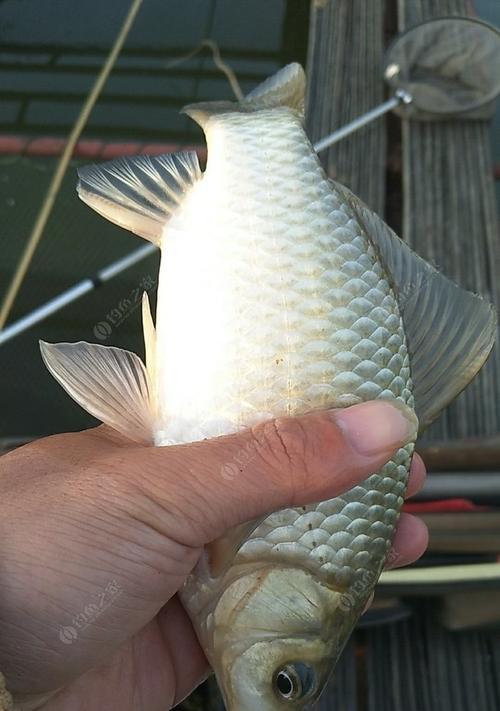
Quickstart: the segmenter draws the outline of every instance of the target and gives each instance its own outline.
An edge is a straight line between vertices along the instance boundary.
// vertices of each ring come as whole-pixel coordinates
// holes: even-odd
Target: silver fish
[[[103,216],[159,245],[167,253],[161,264],[155,329],[146,296],[143,303],[146,368],[136,354],[89,343],[41,345],[48,369],[75,400],[95,416],[135,440],[163,446],[233,432],[267,419],[380,398],[409,407],[425,427],[465,386],[483,365],[495,339],[496,317],[488,302],[455,286],[415,254],[375,215],[345,188],[328,180],[303,128],[305,78],[301,66],[292,63],[258,87],[242,103],[216,102],[188,106],[185,111],[205,129],[209,161],[202,175],[195,153],[126,158],[80,171],[79,196]],[[311,506],[278,511],[262,521],[238,527],[210,546],[182,591],[182,599],[218,678],[228,709],[268,711],[309,706],[317,698],[376,583],[388,551],[403,500],[414,442],[400,449],[383,468],[340,497]],[[221,473],[228,481],[251,465],[251,450],[225,466]]]

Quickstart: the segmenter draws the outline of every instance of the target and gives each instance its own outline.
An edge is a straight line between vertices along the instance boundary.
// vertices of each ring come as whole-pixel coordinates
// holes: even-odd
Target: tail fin
[[[126,158],[122,158],[95,166],[86,166],[80,169],[77,190],[80,198],[97,212],[112,222],[133,232],[159,246],[166,224],[189,190],[202,177],[196,152],[184,152],[151,157],[142,155]]]

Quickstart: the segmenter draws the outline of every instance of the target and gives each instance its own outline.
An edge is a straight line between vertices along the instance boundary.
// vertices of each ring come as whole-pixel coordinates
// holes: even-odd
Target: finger
[[[392,546],[386,561],[385,568],[388,569],[401,567],[409,564],[420,558],[427,548],[428,542],[428,531],[427,527],[423,521],[417,517],[406,513],[402,513],[399,520]]]
[[[318,412],[295,418],[283,418],[265,423],[235,435],[178,446],[131,450],[137,460],[135,468],[129,464],[127,471],[135,471],[138,485],[147,487],[147,495],[160,505],[164,523],[169,514],[177,520],[192,522],[189,545],[199,546],[217,537],[228,528],[287,506],[304,504],[331,498],[348,489],[382,466],[400,446],[416,436],[416,422],[411,411],[380,401],[372,401],[341,410]]]
[[[42,708],[48,711],[68,711],[77,709],[135,711],[139,708],[151,711],[164,711],[168,708],[172,708],[208,675],[208,664],[189,619],[177,597],[173,597],[152,621],[139,631],[111,656],[106,663],[91,670],[63,689]]]
[[[175,596],[167,604],[159,614],[157,620],[166,648],[170,651],[171,661],[175,676],[175,697],[172,705],[178,705],[189,693],[206,679],[210,672],[210,667],[194,631],[192,624],[179,599]],[[185,664],[188,659],[190,664]]]
[[[420,491],[424,487],[426,476],[426,467],[421,457],[416,453],[414,453],[411,466],[407,490],[405,498],[410,498]]]

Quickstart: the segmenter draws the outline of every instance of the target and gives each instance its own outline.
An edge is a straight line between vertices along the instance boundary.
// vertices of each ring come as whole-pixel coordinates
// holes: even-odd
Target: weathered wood
[[[369,2],[365,0],[312,0],[308,64],[307,128],[311,139],[316,140],[335,130],[383,101],[384,96],[383,71],[384,15],[385,1]],[[385,165],[386,143],[385,121],[381,119],[328,149],[322,155],[322,160],[329,175],[347,186],[377,212],[383,213],[385,196]]]
[[[498,305],[497,275],[500,261],[488,120],[455,120],[449,121],[403,121],[403,184],[404,202],[403,237],[422,255],[463,286],[482,294]],[[385,2],[367,2],[363,0],[312,0],[308,72],[307,126],[313,140],[335,130],[384,99],[384,87],[382,80]],[[386,145],[385,122],[381,120],[327,150],[322,159],[329,175],[347,185],[380,214],[384,211],[386,176]],[[489,362],[475,381],[430,429],[427,439],[493,434],[500,430],[500,350],[496,348]],[[398,0],[400,31],[427,19],[440,16],[472,14],[471,3],[466,0]]]
[[[436,618],[436,605],[432,599],[416,607],[416,613],[410,621],[382,626],[371,631],[368,640],[368,698],[367,711],[445,711],[492,711],[499,708],[500,654],[500,632],[494,630],[486,631],[448,632]]]
[[[358,711],[358,696],[357,692],[358,678],[358,674],[356,658],[356,640],[354,635],[348,643],[323,694],[314,706],[314,711]]]
[[[433,442],[426,447],[418,447],[418,451],[429,470],[434,472],[441,471],[467,470],[471,471],[500,470],[500,436],[485,438],[472,438],[458,441],[450,440]]]
[[[500,258],[489,130],[490,124],[485,120],[454,119],[447,121],[430,121],[404,120],[402,128],[403,142],[403,193],[404,197],[403,236],[416,251],[461,285],[485,296],[498,305],[498,270]],[[489,361],[478,377],[429,430],[428,439],[494,434],[500,430],[500,350],[496,347]],[[465,0],[399,0],[399,29],[404,30],[432,17],[472,15],[472,3]]]

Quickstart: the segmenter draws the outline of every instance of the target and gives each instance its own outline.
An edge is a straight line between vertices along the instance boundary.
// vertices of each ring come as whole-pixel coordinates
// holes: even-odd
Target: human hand
[[[207,675],[208,666],[188,618],[176,594],[201,555],[205,544],[220,536],[228,528],[280,508],[331,498],[351,487],[385,463],[401,443],[409,438],[408,422],[397,409],[384,402],[371,402],[340,410],[272,421],[235,435],[184,445],[159,448],[137,446],[105,427],[42,439],[0,458],[0,667],[21,711],[38,708],[48,711],[161,711],[178,703]],[[421,555],[428,541],[425,526],[415,517],[402,514],[393,544],[397,565],[405,565]],[[230,483],[223,477],[224,466],[250,445],[255,455],[245,470]],[[421,459],[414,456],[408,492],[409,496],[421,487],[425,473]]]

